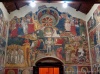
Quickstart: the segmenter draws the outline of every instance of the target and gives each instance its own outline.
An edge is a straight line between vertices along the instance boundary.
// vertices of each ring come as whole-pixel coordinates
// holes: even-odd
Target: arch
[[[58,69],[59,74],[64,74],[64,70],[63,63],[61,60],[56,57],[47,56],[39,59],[35,62],[35,66],[33,66],[34,71],[33,69],[33,74],[39,74],[39,71],[42,67],[42,69],[45,68],[47,68],[49,71],[49,68],[53,68],[54,70],[54,68]],[[46,69],[44,69],[44,70],[45,70]],[[54,72],[54,71],[53,70],[53,72]]]
[[[50,57],[52,56],[47,57],[49,56],[38,59],[35,63],[35,65],[37,65],[41,63],[55,63],[61,65],[65,64],[62,62],[63,61],[56,57]]]

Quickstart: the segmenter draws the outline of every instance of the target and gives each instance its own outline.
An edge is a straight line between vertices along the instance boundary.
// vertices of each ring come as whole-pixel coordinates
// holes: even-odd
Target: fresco
[[[33,74],[33,68],[19,68],[18,74]]]
[[[18,74],[18,69],[5,69],[5,74]]]
[[[94,17],[92,18],[91,16],[87,23],[89,24],[87,24],[88,32],[90,32],[96,25],[96,21]]]
[[[7,66],[9,66],[9,64],[12,64],[12,68],[14,64],[17,64],[19,66],[23,66],[24,68],[26,63],[27,59],[26,61],[24,54],[26,54],[24,53],[28,51],[22,50],[25,48],[23,48],[19,45],[12,45],[8,46],[6,53],[7,54],[6,59]]]
[[[97,45],[98,39],[98,33],[96,28],[94,29],[89,33],[90,43],[90,47],[95,47],[93,46]]]
[[[94,58],[96,58],[96,62],[99,63],[100,63],[100,45],[96,45],[95,48],[96,57]]]
[[[100,64],[98,64],[97,70],[98,74],[100,73]]]
[[[65,74],[77,74],[77,66],[65,66]]]
[[[96,54],[95,47],[92,47],[90,50],[91,52],[92,64],[95,64],[97,62],[96,59]]]
[[[91,74],[91,66],[78,66],[78,74]]]
[[[4,74],[4,68],[0,68],[0,74]]]
[[[100,42],[100,24],[96,26],[97,34],[97,44],[99,44]]]
[[[97,74],[97,65],[99,64],[93,64],[92,71],[93,69],[93,74]]]
[[[87,23],[89,33],[90,47],[91,51],[90,49],[91,52],[92,62],[93,67],[92,65],[93,72],[94,70],[93,74],[97,74],[98,73],[99,74],[99,69],[98,69],[100,62],[100,57],[99,59],[100,55],[99,56],[100,52],[99,54],[100,46],[100,23],[99,25],[100,21],[100,4],[95,11],[94,10],[93,17],[90,17],[89,21]],[[97,71],[98,71],[98,72],[97,73]]]
[[[92,71],[93,69],[93,74],[100,74],[100,64],[93,64]]]
[[[7,29],[8,25],[7,20],[6,22],[2,11],[0,7],[0,67],[4,67],[4,61],[5,57],[4,59],[5,55],[5,49],[6,43],[7,33]]]
[[[100,22],[100,4],[95,11],[94,10],[93,16],[96,22],[96,24],[97,26]]]
[[[0,74],[4,74],[5,73],[1,70],[0,69]]]
[[[89,64],[89,54],[87,38],[86,23],[84,20],[74,17],[73,17],[68,13],[64,12],[60,12],[57,8],[51,7],[47,7],[45,5],[38,7],[38,11],[34,12],[36,13],[30,12],[28,13],[23,17],[18,18],[16,15],[10,22],[8,41],[7,53],[6,58],[11,60],[13,61],[6,61],[6,66],[9,67],[18,67],[33,66],[34,62],[39,59],[46,56],[52,56],[57,58],[63,61],[64,63],[69,64]],[[19,55],[21,58],[20,62],[19,60],[18,62],[19,57],[18,59]],[[14,60],[11,59],[15,58],[14,59]],[[13,55],[15,56],[12,56]]]

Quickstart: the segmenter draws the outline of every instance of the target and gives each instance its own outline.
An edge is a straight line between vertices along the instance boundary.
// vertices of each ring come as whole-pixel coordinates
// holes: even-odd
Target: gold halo
[[[7,74],[14,74],[16,73],[12,70],[9,70]]]
[[[30,74],[29,70],[25,69],[26,70],[23,70],[22,74]]]
[[[74,69],[71,67],[67,67],[66,70],[67,71],[71,70],[73,73]]]
[[[86,67],[82,67],[81,70],[83,73],[83,69],[87,69],[85,70],[88,71],[88,68]]]

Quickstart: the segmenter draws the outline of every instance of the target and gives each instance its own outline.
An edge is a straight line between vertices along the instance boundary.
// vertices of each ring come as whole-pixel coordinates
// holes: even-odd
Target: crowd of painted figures
[[[22,65],[27,63],[29,67],[30,66],[33,66],[34,62],[40,58],[47,56],[50,56],[55,57],[61,60],[66,64],[65,69],[66,69],[65,72],[67,74],[73,74],[73,72],[76,74],[79,72],[83,72],[84,70],[84,74],[86,74],[87,71],[91,71],[91,67],[89,66],[77,66],[78,65],[90,65],[89,52],[87,38],[86,22],[83,20],[72,16],[68,13],[64,12],[60,12],[57,8],[51,7],[44,7],[46,8],[40,7],[38,11],[36,13],[30,12],[24,16],[19,18],[16,16],[10,21],[9,25],[8,44],[7,42],[6,60],[5,60],[7,68],[8,67],[17,67],[23,67]],[[93,18],[92,16],[87,23],[88,33],[89,31],[90,45],[93,66],[92,68],[94,72],[93,74],[99,74],[100,60],[100,44],[99,46],[100,40],[100,24],[99,26],[100,20],[100,4],[93,14]],[[7,22],[5,22],[5,20],[1,8],[0,11],[0,66],[4,66],[5,49],[7,34]],[[20,74],[21,74],[26,72],[30,74],[32,72],[27,71],[23,72],[25,71],[21,69],[19,70]],[[67,64],[74,65],[76,66],[74,66],[67,66]],[[16,73],[14,74],[18,73],[18,71],[16,68]]]
[[[30,66],[33,65],[34,61],[42,57],[47,56],[55,56],[61,60],[66,63],[83,64],[89,64],[89,54],[87,38],[86,23],[86,22],[80,19],[73,17],[69,14],[64,12],[60,12],[56,9],[53,7],[49,7],[51,8],[41,9],[42,10],[35,12],[37,13],[30,12],[23,17],[19,18],[16,15],[10,22],[9,32],[8,41],[7,55],[7,59],[11,59],[8,61],[7,60],[7,64],[16,64],[21,63],[23,62],[23,58],[26,58],[27,62]],[[18,57],[22,57],[20,62]],[[53,15],[57,15],[56,17]],[[12,47],[15,46],[16,48]],[[26,50],[25,52],[23,51]],[[38,18],[39,17],[41,18]]]

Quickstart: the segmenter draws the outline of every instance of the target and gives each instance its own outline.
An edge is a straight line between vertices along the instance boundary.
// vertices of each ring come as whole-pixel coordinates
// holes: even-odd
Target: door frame
[[[46,58],[42,58],[38,60],[35,64],[35,66],[33,66],[33,74],[39,74],[39,67],[59,67],[59,74],[64,74],[64,71],[63,62],[57,58],[51,57],[44,57]]]

